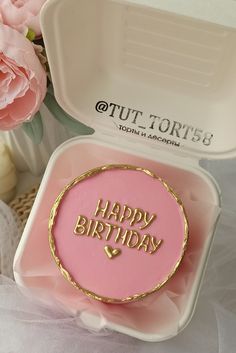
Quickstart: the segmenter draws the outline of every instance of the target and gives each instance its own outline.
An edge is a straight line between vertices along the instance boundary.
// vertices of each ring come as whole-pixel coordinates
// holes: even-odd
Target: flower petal
[[[38,37],[41,33],[39,19],[40,9],[41,11],[42,6],[47,0],[23,0],[19,1],[5,0],[0,0],[1,3],[0,8],[0,21],[5,24],[13,28],[22,33],[25,27],[29,27],[33,29]]]
[[[46,93],[46,83],[47,81],[46,74],[35,52],[31,43],[25,37],[15,30],[5,25],[0,24],[0,129],[6,130],[14,127],[31,118],[38,111]]]

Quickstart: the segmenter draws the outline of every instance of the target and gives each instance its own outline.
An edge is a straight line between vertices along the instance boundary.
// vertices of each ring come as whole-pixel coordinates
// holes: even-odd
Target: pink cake
[[[143,298],[159,289],[173,276],[181,262],[186,248],[188,236],[188,225],[183,206],[180,200],[169,186],[165,182],[148,170],[137,167],[125,165],[110,165],[96,168],[85,173],[73,180],[61,193],[56,200],[51,212],[49,224],[49,239],[52,254],[61,272],[68,281],[74,286],[90,297],[108,303],[126,303]]]

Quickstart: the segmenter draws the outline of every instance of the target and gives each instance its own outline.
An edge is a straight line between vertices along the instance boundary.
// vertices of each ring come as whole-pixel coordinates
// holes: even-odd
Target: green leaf
[[[30,28],[29,27],[26,35],[26,38],[30,40],[32,42],[35,40],[36,36],[36,35],[33,29]]]
[[[39,111],[35,114],[35,115],[32,121],[23,123],[22,126],[22,128],[24,131],[31,139],[35,144],[40,144],[42,140],[43,136],[43,125],[41,115]]]
[[[93,134],[94,130],[91,128],[80,122],[76,120],[68,114],[60,107],[55,98],[53,93],[53,89],[51,85],[48,88],[48,92],[44,100],[44,103],[52,114],[56,120],[57,120],[63,125],[76,135],[86,135]]]

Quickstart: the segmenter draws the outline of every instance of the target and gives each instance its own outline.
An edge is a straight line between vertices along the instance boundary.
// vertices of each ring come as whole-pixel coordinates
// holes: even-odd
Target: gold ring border
[[[175,192],[162,178],[155,175],[154,173],[147,169],[130,165],[122,164],[111,164],[98,167],[90,170],[82,174],[67,185],[58,196],[55,201],[51,210],[50,215],[48,226],[49,238],[49,242],[51,253],[56,263],[65,279],[69,281],[72,285],[81,291],[87,296],[98,301],[107,303],[118,304],[122,304],[140,300],[153,293],[157,291],[174,275],[178,268],[182,260],[186,250],[189,234],[189,229],[187,217],[183,204],[181,200]],[[181,255],[175,266],[171,272],[166,279],[157,285],[152,289],[144,293],[132,295],[125,298],[120,299],[114,298],[110,298],[99,295],[83,287],[73,279],[69,272],[65,269],[58,255],[55,243],[55,239],[53,233],[53,229],[60,204],[63,198],[67,192],[77,184],[85,179],[92,177],[102,172],[113,169],[130,170],[145,172],[144,173],[160,181],[164,186],[167,190],[174,198],[179,205],[184,217],[184,240]]]

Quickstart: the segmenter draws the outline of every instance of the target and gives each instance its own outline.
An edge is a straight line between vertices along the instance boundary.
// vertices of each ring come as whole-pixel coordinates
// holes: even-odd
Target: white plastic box
[[[70,312],[79,314],[85,325],[91,328],[100,329],[101,325],[146,341],[162,341],[179,333],[188,323],[192,317],[211,245],[220,207],[220,192],[213,178],[198,165],[201,158],[229,158],[235,155],[236,147],[235,131],[236,99],[236,31],[236,2],[232,1],[170,1],[50,0],[45,4],[42,14],[42,26],[56,97],[61,106],[75,118],[94,128],[96,132],[90,137],[81,137],[73,139],[60,146],[53,155],[49,163],[31,214],[15,257],[14,267],[16,282],[27,290],[44,289]],[[155,309],[147,321],[147,328],[128,322],[125,316],[116,322],[108,306],[96,308],[90,302],[83,310],[77,305],[74,292],[69,294],[63,284],[51,280],[57,273],[51,265],[48,254],[44,252],[47,245],[47,219],[51,205],[65,184],[81,173],[91,168],[108,163],[123,163],[146,166],[168,181],[180,195],[186,207],[190,222],[191,252],[185,263],[191,260],[192,269],[185,278],[187,284],[177,304],[179,311],[174,320],[165,320],[165,313],[157,317]],[[149,325],[150,321],[159,321],[160,325]],[[37,246],[38,252],[32,256],[32,251]],[[150,306],[155,304],[153,299]]]

